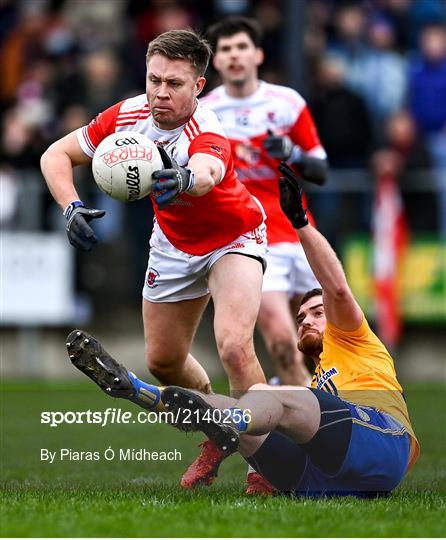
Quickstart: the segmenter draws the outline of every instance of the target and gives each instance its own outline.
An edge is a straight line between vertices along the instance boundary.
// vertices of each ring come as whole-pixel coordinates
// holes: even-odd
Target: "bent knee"
[[[151,374],[158,379],[161,383],[171,384],[175,379],[175,374],[182,370],[186,358],[179,359],[158,357],[154,356],[147,356],[146,359],[148,368]]]
[[[247,369],[250,358],[254,356],[254,349],[251,341],[244,344],[240,342],[243,340],[237,340],[227,339],[220,343],[218,347],[220,356],[222,361],[231,371],[242,372]]]

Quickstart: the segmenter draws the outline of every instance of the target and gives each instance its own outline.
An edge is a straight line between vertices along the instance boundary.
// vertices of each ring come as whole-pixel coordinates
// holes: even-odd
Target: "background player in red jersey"
[[[231,143],[237,175],[251,193],[261,201],[267,216],[268,255],[258,324],[269,352],[274,362],[281,384],[305,384],[309,382],[309,376],[303,361],[303,356],[296,347],[296,333],[292,315],[304,292],[318,285],[294,230],[280,208],[277,166],[280,160],[288,160],[304,179],[320,184],[325,181],[327,166],[325,152],[320,143],[311,115],[303,98],[295,91],[286,87],[271,84],[258,80],[258,68],[263,60],[263,52],[260,47],[262,34],[256,21],[243,17],[230,17],[217,23],[209,29],[208,34],[214,49],[213,65],[221,76],[223,85],[218,87],[201,100],[215,111]]]
[[[211,53],[208,43],[191,31],[174,30],[160,35],[148,45],[146,93],[117,103],[99,115],[88,125],[67,135],[50,146],[41,159],[42,170],[53,197],[64,211],[69,241],[78,249],[90,250],[97,241],[89,222],[103,216],[105,212],[88,208],[80,201],[73,182],[72,170],[76,165],[89,164],[98,144],[111,133],[128,130],[146,134],[163,148],[165,169],[154,174],[158,180],[152,195],[156,216],[143,295],[143,313],[147,363],[151,372],[164,384],[175,384],[210,392],[210,383],[207,374],[189,351],[197,326],[211,295],[215,310],[214,328],[219,355],[229,378],[232,393],[236,394],[265,379],[253,347],[253,333],[261,298],[263,256],[266,248],[263,210],[235,176],[229,143],[214,113],[198,103],[197,98],[205,83],[204,75]],[[211,444],[194,469],[194,484],[212,476],[223,456]],[[157,407],[160,396],[134,376],[131,400],[146,408]]]

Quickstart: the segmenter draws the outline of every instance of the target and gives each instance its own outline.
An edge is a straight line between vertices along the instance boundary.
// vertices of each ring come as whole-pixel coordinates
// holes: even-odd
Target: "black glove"
[[[66,207],[63,213],[67,220],[66,229],[68,238],[71,245],[84,251],[89,251],[92,249],[93,245],[97,243],[97,239],[92,228],[87,224],[93,219],[100,218],[104,216],[106,212],[103,210],[94,209],[85,207],[81,201],[74,201]]]
[[[180,194],[193,188],[195,182],[194,175],[190,169],[179,166],[175,159],[171,158],[161,146],[157,146],[163,162],[164,168],[153,173],[151,177],[158,181],[152,186],[152,191],[157,192],[164,192],[155,197],[155,201],[159,209],[162,210],[168,205],[175,201]]]
[[[269,156],[279,160],[284,161],[288,160],[291,156],[295,147],[292,141],[287,135],[281,136],[274,135],[272,131],[268,129],[268,137],[263,141],[263,145]]]
[[[297,146],[293,144],[292,140],[287,136],[275,136],[271,130],[268,130],[268,137],[264,140],[263,145],[266,150],[271,157],[292,163],[303,178],[307,181],[320,185],[325,183],[328,171],[328,164],[326,159],[309,156]]]
[[[284,176],[279,179],[280,199],[280,203],[282,210],[288,218],[295,229],[302,228],[308,224],[308,219],[306,213],[306,209],[303,208],[302,196],[303,192],[296,174],[287,163],[282,162],[278,167],[279,170]]]

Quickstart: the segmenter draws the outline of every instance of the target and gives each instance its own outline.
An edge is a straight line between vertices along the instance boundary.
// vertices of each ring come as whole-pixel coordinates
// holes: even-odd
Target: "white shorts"
[[[301,295],[309,290],[320,286],[314,275],[308,262],[301,243],[295,243],[285,242],[276,244],[269,245],[267,256],[267,267],[263,281],[263,292],[283,291],[288,293],[289,298],[295,295]]]
[[[209,291],[207,284],[209,271],[215,262],[227,253],[239,253],[257,258],[261,261],[264,268],[266,264],[265,256],[267,244],[266,235],[266,227],[264,222],[256,229],[239,237],[229,244],[202,256],[195,256],[179,250],[172,245],[162,231],[157,222],[155,222],[150,241],[150,253],[143,291],[143,298],[152,302],[176,302],[200,297],[206,295]]]

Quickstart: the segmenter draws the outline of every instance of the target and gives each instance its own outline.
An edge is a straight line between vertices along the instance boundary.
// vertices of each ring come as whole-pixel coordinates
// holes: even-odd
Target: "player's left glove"
[[[73,201],[64,209],[63,214],[66,219],[66,230],[69,241],[72,246],[83,251],[90,251],[97,242],[98,240],[89,224],[93,219],[102,218],[106,212],[102,210],[91,208],[87,208],[82,201]]]
[[[272,131],[268,129],[268,137],[264,140],[263,145],[270,157],[293,164],[297,171],[305,180],[322,186],[326,180],[328,172],[328,164],[326,159],[312,156],[309,155],[298,146],[293,144],[292,140],[287,136],[275,136]]]
[[[296,174],[287,163],[282,162],[278,167],[280,173],[284,176],[279,179],[280,199],[280,203],[282,210],[288,218],[295,229],[302,228],[308,224],[308,218],[306,214],[306,208],[304,210],[302,198],[303,192]]]
[[[193,172],[188,168],[179,166],[175,159],[171,158],[163,148],[159,145],[158,149],[163,162],[164,168],[153,173],[152,176],[156,181],[151,189],[155,192],[163,192],[154,198],[159,210],[163,210],[168,205],[175,201],[180,194],[190,190],[194,187],[195,181]]]
[[[270,157],[281,160],[282,161],[286,161],[290,159],[297,149],[297,148],[289,137],[285,135],[282,136],[274,135],[272,131],[268,129],[268,137],[263,141],[263,145]]]

